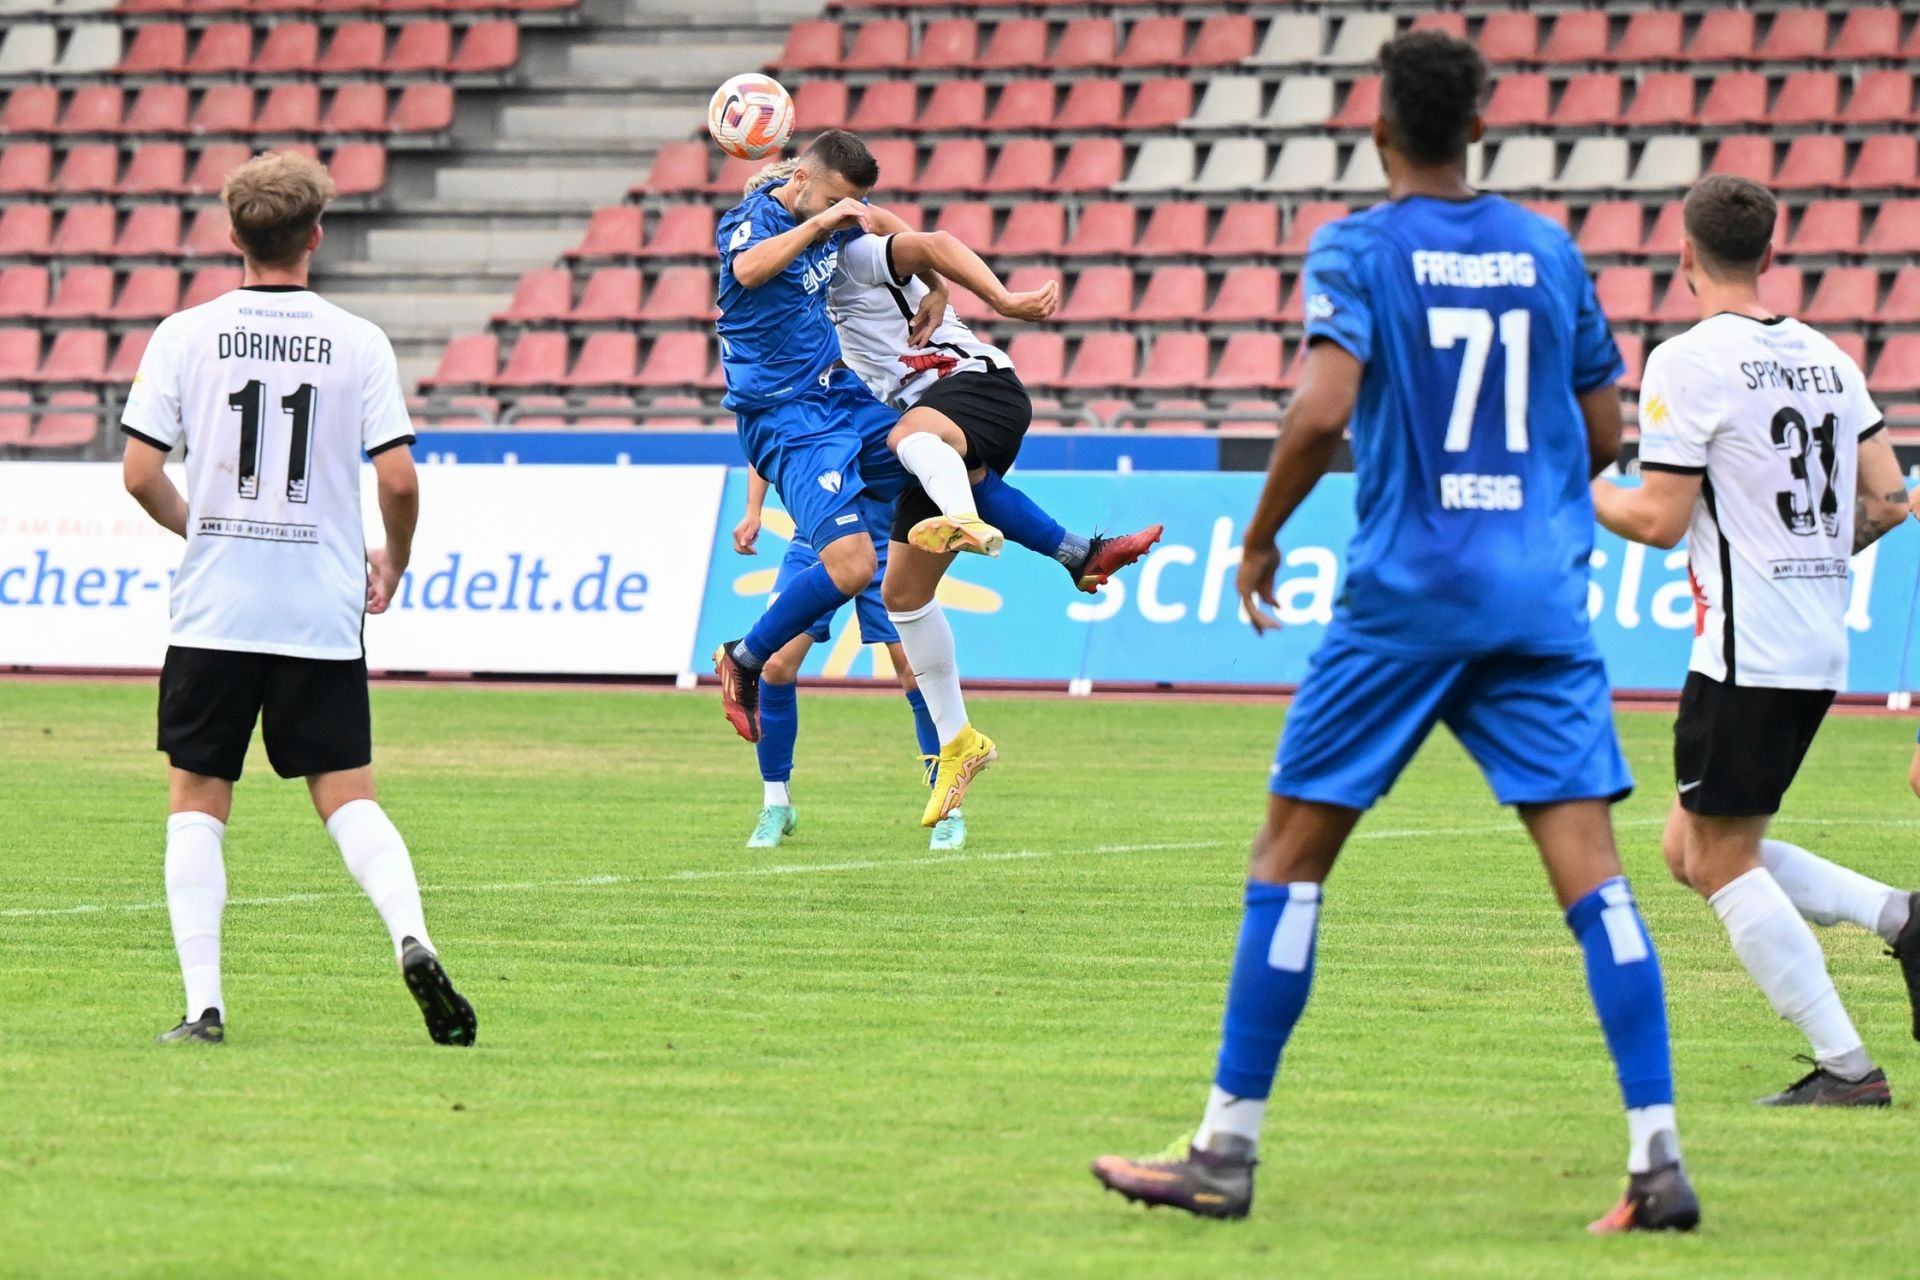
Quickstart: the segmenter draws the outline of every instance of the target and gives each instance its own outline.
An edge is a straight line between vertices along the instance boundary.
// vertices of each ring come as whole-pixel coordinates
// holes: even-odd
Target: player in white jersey
[[[304,777],[317,813],[389,929],[403,976],[438,1044],[472,1045],[478,1028],[472,1008],[451,985],[429,938],[407,845],[374,798],[363,615],[385,611],[407,566],[418,511],[417,478],[407,446],[414,440],[391,345],[378,327],[327,302],[308,288],[309,260],[322,241],[320,218],[336,187],[319,162],[289,152],[256,157],[229,174],[222,193],[245,264],[242,288],[162,321],[148,347],[123,413],[125,486],[157,522],[187,542],[172,588],[170,642],[160,682],[159,747],[170,756],[170,805],[165,872],[168,905],[186,992],[186,1015],[161,1041],[222,1042],[226,1009],[220,979],[220,927],[227,894],[221,843],[257,717],[272,768],[282,777]],[[362,453],[372,455],[386,544],[366,548],[361,507]],[[162,468],[174,448],[184,448],[188,490],[184,498]]]
[[[1714,906],[1740,959],[1780,1015],[1794,1023],[1811,1041],[1815,1069],[1765,1105],[1887,1106],[1891,1092],[1842,1006],[1807,920],[1826,925],[1847,921],[1876,932],[1891,945],[1905,976],[1920,1038],[1920,899],[1765,835],[1847,671],[1848,559],[1905,519],[1909,506],[1902,475],[1859,367],[1822,333],[1763,307],[1756,282],[1770,264],[1776,204],[1767,190],[1746,179],[1714,175],[1697,184],[1686,201],[1681,265],[1704,318],[1690,331],[1655,348],[1647,362],[1640,399],[1642,486],[1631,490],[1596,480],[1594,494],[1599,522],[1622,537],[1665,548],[1687,536],[1699,621],[1675,731],[1676,796],[1661,843],[1670,869]]]

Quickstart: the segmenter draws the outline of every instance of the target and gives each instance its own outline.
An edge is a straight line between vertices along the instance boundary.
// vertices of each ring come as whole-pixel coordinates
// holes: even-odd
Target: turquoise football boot
[[[966,839],[966,827],[962,811],[956,809],[936,823],[933,828],[930,844],[931,851],[957,851],[964,848]]]
[[[780,846],[785,836],[793,834],[797,827],[797,809],[791,806],[768,805],[762,809],[753,832],[746,844],[748,849],[776,848]]]

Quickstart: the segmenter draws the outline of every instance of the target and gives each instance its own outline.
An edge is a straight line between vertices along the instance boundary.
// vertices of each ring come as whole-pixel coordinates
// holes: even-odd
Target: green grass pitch
[[[1800,1042],[1749,983],[1708,907],[1666,879],[1655,846],[1668,788],[1668,712],[1620,716],[1642,792],[1620,808],[1622,844],[1669,979],[1684,1142],[1707,1215],[1697,1237],[1588,1239],[1580,1229],[1617,1195],[1626,1134],[1578,958],[1524,837],[1450,740],[1437,740],[1367,823],[1328,888],[1317,992],[1283,1068],[1251,1221],[1219,1225],[1124,1205],[1087,1175],[1094,1154],[1156,1149],[1196,1120],[1211,1067],[1242,876],[1280,711],[1275,705],[979,698],[974,712],[1004,754],[975,792],[967,854],[930,859],[919,826],[908,716],[897,698],[802,696],[798,834],[781,851],[744,851],[759,795],[751,751],[726,729],[712,694],[383,687],[374,694],[383,801],[411,842],[437,943],[482,1018],[474,1051],[432,1047],[394,970],[385,934],[294,785],[274,781],[257,746],[228,837],[227,1047],[154,1046],[181,999],[161,892],[164,787],[146,684],[13,683],[0,684],[0,1268],[5,1276],[1242,1276],[1673,1277],[1903,1274],[1920,1244],[1915,1128],[1920,1066],[1895,968],[1859,930],[1822,932],[1841,992],[1896,1089],[1891,1113],[1770,1114],[1749,1101],[1795,1078]],[[1907,721],[1843,717],[1825,728],[1778,831],[1883,879],[1915,882],[1920,807],[1906,791]]]

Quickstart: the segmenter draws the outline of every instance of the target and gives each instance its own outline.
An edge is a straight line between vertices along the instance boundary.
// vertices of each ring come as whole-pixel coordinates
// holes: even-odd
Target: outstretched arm
[[[1642,462],[1642,484],[1637,488],[1625,488],[1602,479],[1594,479],[1591,486],[1597,521],[1609,531],[1628,540],[1664,549],[1673,548],[1685,535],[1703,482],[1701,472],[1660,469]]]
[[[929,233],[911,232],[893,235],[890,246],[893,267],[900,276],[915,275],[931,270],[973,292],[1002,316],[1036,322],[1048,318],[1057,310],[1060,298],[1058,281],[1049,281],[1042,289],[1017,293],[1008,290],[996,273],[971,249],[949,232],[938,231]]]
[[[735,279],[746,289],[756,288],[777,276],[820,236],[851,225],[867,226],[868,207],[857,200],[843,199],[821,213],[778,235],[770,237],[740,251],[732,260],[732,271]]]
[[[186,501],[163,470],[168,453],[142,439],[129,435],[123,455],[123,481],[127,490],[158,525],[179,536],[185,537],[188,512]]]
[[[733,530],[733,543],[736,553],[743,555],[755,555],[757,538],[762,526],[765,497],[768,491],[768,482],[753,468],[749,467],[746,512]]]

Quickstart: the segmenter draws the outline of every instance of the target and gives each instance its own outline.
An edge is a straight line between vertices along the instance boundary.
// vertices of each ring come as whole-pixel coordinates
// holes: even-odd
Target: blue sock
[[[797,684],[779,684],[763,681],[760,688],[761,738],[755,745],[763,781],[787,783],[791,778],[798,725]]]
[[[816,563],[791,579],[748,632],[741,643],[758,665],[762,665],[775,653],[821,618],[843,606],[851,597],[841,592],[822,563]]]
[[[1615,877],[1578,901],[1566,913],[1566,921],[1583,949],[1591,994],[1612,1059],[1627,1109],[1673,1104],[1674,1093],[1663,983],[1658,957],[1624,878]]]
[[[1235,1097],[1261,1099],[1269,1096],[1282,1051],[1306,1004],[1311,986],[1321,886],[1313,883],[1277,884],[1248,881],[1244,914],[1228,990],[1223,1038],[1215,1079],[1216,1086]]]
[[[906,692],[906,699],[913,711],[916,737],[922,756],[938,756],[943,747],[920,689],[916,688]],[[935,765],[933,761],[926,761],[927,784],[931,787]]]
[[[1007,483],[996,473],[989,469],[984,479],[972,486],[978,514],[1016,544],[1048,557],[1054,557],[1067,537],[1065,529],[1021,490]]]

